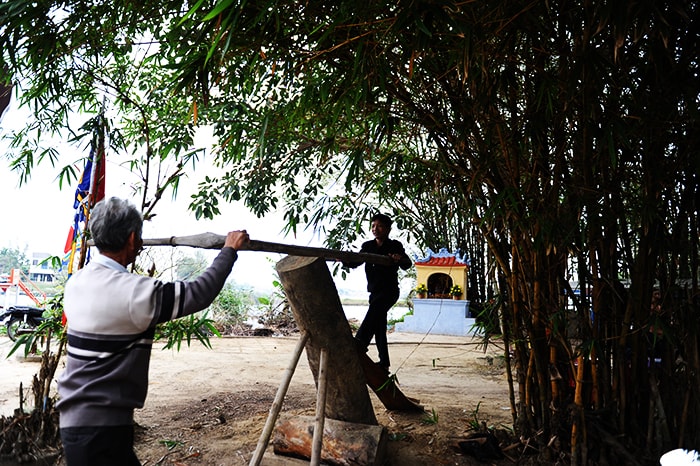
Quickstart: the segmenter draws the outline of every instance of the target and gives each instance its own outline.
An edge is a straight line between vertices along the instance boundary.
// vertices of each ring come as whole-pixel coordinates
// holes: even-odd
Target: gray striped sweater
[[[122,265],[105,256],[98,256],[68,280],[64,295],[64,308],[68,323],[68,336],[66,368],[58,380],[60,427],[87,426],[128,425],[133,422],[133,409],[142,408],[147,394],[149,362],[155,328],[157,324],[203,310],[211,304],[223,286],[238,255],[232,248],[224,248],[205,272],[193,281],[165,282],[152,278],[129,273]]]

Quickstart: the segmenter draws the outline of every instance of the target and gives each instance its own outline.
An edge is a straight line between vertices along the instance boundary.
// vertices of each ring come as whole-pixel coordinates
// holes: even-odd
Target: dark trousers
[[[63,445],[65,458],[67,466],[142,466],[133,449],[134,437],[134,429],[132,424],[126,426],[88,426],[60,428],[60,434]]]
[[[400,297],[398,288],[394,290],[386,290],[379,292],[371,292],[369,299],[369,308],[363,321],[355,336],[366,348],[374,337],[377,348],[380,366],[389,368],[390,364],[387,341],[387,313]]]

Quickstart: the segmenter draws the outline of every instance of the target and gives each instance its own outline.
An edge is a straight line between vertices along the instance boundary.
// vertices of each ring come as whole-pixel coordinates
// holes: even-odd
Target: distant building
[[[29,279],[34,282],[39,283],[49,283],[53,282],[57,273],[57,270],[53,269],[49,261],[45,261],[51,255],[47,253],[32,253],[32,257],[29,272]]]

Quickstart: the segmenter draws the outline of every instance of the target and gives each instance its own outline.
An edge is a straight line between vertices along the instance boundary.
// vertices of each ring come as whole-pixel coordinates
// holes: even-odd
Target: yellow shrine
[[[429,249],[425,258],[415,260],[416,273],[418,285],[423,284],[427,287],[427,296],[416,296],[431,299],[452,299],[465,300],[467,295],[467,277],[469,266],[469,261],[463,256],[460,257],[458,253],[450,253],[444,248],[436,253]],[[450,291],[454,285],[459,285],[462,290],[462,294],[458,296],[451,295]]]
[[[416,275],[418,288],[422,285],[428,292],[420,295],[417,288],[415,298],[412,302],[413,306],[413,314],[404,316],[404,321],[396,324],[395,331],[409,333],[454,335],[459,336],[474,335],[479,332],[479,328],[475,325],[476,319],[472,317],[469,308],[470,302],[467,298],[467,277],[470,261],[458,253],[449,253],[444,247],[437,254],[429,249],[425,258],[415,258]],[[460,286],[462,293],[455,297],[451,291],[456,284]]]

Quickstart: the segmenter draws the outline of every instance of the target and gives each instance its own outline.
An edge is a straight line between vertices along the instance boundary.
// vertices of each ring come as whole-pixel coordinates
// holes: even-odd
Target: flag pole
[[[98,115],[97,134],[97,148],[92,154],[91,178],[87,201],[84,228],[82,232],[81,245],[86,245],[89,228],[89,222],[92,209],[96,203],[96,194],[99,189],[99,183],[105,181],[99,179],[99,164],[104,163],[103,159],[104,153],[104,137],[103,112]],[[85,247],[81,247],[78,268],[79,271],[85,264],[87,252],[89,248]]]

